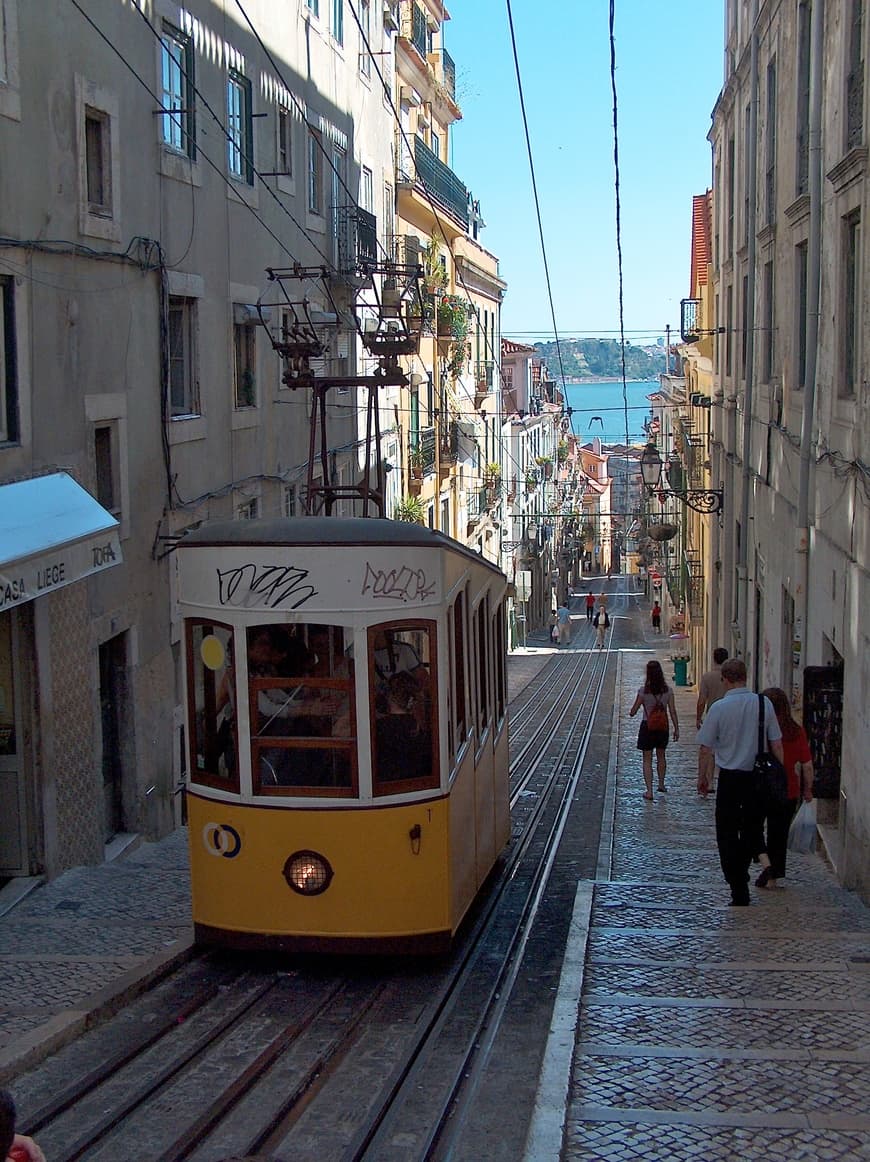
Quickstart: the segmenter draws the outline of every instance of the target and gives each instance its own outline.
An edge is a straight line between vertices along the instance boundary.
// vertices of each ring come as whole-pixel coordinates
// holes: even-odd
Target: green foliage
[[[622,378],[621,346],[618,340],[600,339],[561,339],[559,345],[561,356],[561,365],[567,378],[588,378],[595,379]],[[631,380],[645,380],[654,379],[665,370],[664,351],[652,353],[626,342],[625,351],[626,377]],[[559,367],[559,355],[555,343],[535,343],[537,353],[551,367]]]
[[[395,505],[392,519],[409,523],[425,524],[425,506],[418,496],[406,496]]]

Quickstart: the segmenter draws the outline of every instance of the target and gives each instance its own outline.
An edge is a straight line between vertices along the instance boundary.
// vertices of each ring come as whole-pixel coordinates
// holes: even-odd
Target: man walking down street
[[[595,601],[594,596],[591,592],[586,595],[585,603],[587,620],[591,625],[593,618]]]
[[[713,651],[713,668],[702,675],[699,685],[699,691],[696,709],[696,728],[700,729],[705,709],[709,711],[710,706],[724,695],[725,689],[721,672],[722,664],[728,659],[728,652],[725,648],[719,647]]]
[[[559,645],[569,645],[571,640],[571,620],[569,608],[563,603],[557,610],[558,642]]]
[[[742,659],[729,659],[722,664],[721,672],[725,693],[710,708],[697,736],[700,745],[699,778],[710,785],[713,763],[720,767],[715,811],[717,844],[723,875],[731,890],[731,906],[749,905],[749,868],[753,854],[761,849],[761,807],[758,802],[753,769],[758,746],[759,701],[757,696],[746,688],[747,671]],[[781,733],[772,704],[764,698],[764,728],[767,749],[781,762],[783,758]]]

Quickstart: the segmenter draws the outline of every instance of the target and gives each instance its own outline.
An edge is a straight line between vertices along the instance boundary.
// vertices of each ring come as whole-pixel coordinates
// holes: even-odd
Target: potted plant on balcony
[[[568,441],[563,439],[559,441],[557,449],[557,460],[560,466],[561,466],[567,463],[569,452],[569,448]]]
[[[536,463],[541,470],[542,475],[544,479],[551,479],[553,468],[553,462],[552,457],[545,455],[536,457]]]
[[[468,331],[469,303],[459,295],[443,294],[437,301],[437,314],[438,334],[442,337],[449,337],[457,341],[465,341]]]
[[[525,481],[527,491],[532,492],[536,489],[538,482],[538,473],[536,469],[529,469],[526,474]]]
[[[425,506],[418,496],[408,495],[397,502],[394,508],[393,515],[394,520],[423,525],[425,522]]]
[[[456,379],[460,377],[465,369],[469,356],[469,346],[464,338],[460,341],[454,342],[451,346],[447,362],[447,369],[452,378]]]
[[[421,289],[422,293],[427,296],[437,295],[446,288],[448,281],[447,271],[441,260],[441,246],[435,238],[431,238],[422,252],[421,257],[422,274]]]

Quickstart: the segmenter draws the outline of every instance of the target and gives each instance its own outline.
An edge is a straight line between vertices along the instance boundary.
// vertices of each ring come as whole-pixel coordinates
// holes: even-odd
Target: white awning
[[[118,521],[66,472],[0,485],[0,612],[26,602],[122,562]]]

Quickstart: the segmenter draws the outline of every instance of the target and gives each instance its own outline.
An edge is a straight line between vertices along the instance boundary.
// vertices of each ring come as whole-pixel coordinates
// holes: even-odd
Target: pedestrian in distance
[[[549,628],[549,634],[551,642],[558,643],[559,638],[558,631],[558,617],[556,609],[552,609],[550,613],[548,622]]]
[[[642,754],[642,767],[645,786],[644,799],[653,800],[652,779],[652,758],[655,751],[659,793],[666,793],[666,750],[669,740],[668,713],[673,723],[673,741],[679,741],[679,727],[673,690],[666,683],[661,665],[656,659],[647,663],[645,684],[638,690],[636,698],[629,712],[629,717],[634,717],[638,710],[643,709],[643,716],[638,733],[637,748]]]
[[[599,649],[603,648],[607,628],[610,626],[610,619],[603,604],[593,618],[593,625],[596,631],[596,642]]]
[[[699,684],[699,692],[696,707],[696,729],[700,730],[704,713],[711,705],[722,697],[725,691],[721,673],[722,664],[727,660],[728,652],[724,647],[718,647],[713,652],[713,668],[702,675]],[[699,766],[698,793],[704,797],[715,788],[716,769],[714,765],[709,784],[701,778],[700,764]]]
[[[661,607],[657,599],[655,600],[651,610],[651,622],[653,631],[657,633],[661,633]]]
[[[713,763],[719,767],[715,814],[717,846],[723,875],[731,890],[731,906],[748,906],[750,902],[748,887],[750,863],[754,854],[759,854],[763,869],[770,861],[763,849],[761,808],[754,770],[755,759],[758,748],[759,698],[746,688],[747,672],[743,659],[731,658],[723,663],[721,671],[725,692],[722,698],[712,704],[698,734],[700,777],[707,785],[711,781]],[[763,728],[767,749],[782,763],[783,757],[781,731],[771,701],[763,698],[764,719]]]
[[[0,1092],[0,1159],[10,1162],[45,1162],[45,1157],[41,1149],[30,1137],[16,1133],[16,1110],[11,1094],[3,1088]]]
[[[790,824],[801,801],[812,802],[814,770],[808,739],[803,727],[793,719],[787,694],[780,688],[768,688],[763,693],[773,706],[782,735],[783,762],[788,780],[787,801],[783,804],[768,804],[763,822],[765,829],[765,848],[770,862],[768,867],[763,867],[755,883],[759,888],[776,889],[786,873],[786,857]]]
[[[591,592],[586,595],[585,602],[587,621],[591,624],[593,620],[595,601],[594,596]]]
[[[564,603],[557,609],[558,637],[558,645],[569,645],[571,640],[571,620],[569,608]]]

